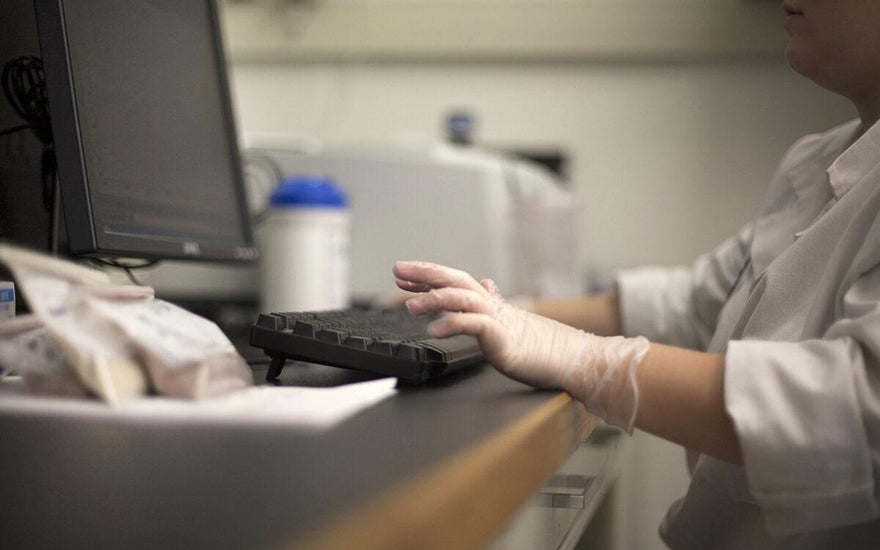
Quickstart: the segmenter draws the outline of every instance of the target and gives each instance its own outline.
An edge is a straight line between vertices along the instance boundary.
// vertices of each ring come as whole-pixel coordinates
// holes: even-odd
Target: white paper
[[[56,258],[0,243],[0,259],[16,277],[31,309],[57,343],[65,362],[87,389],[109,403],[116,404],[145,395],[151,387],[161,395],[199,399],[253,386],[252,372],[227,338],[215,324],[171,304],[155,299],[152,288],[129,285],[113,285],[106,274]]]
[[[26,386],[34,393],[44,395],[87,397],[86,388],[81,384],[67,364],[59,345],[40,320],[35,315],[25,315],[12,319],[0,320],[0,366],[21,376]]]
[[[386,378],[328,388],[256,386],[221,396],[195,401],[163,397],[144,397],[114,406],[90,399],[50,398],[30,395],[19,377],[10,377],[0,381],[0,414],[9,413],[89,419],[129,420],[146,423],[165,423],[174,425],[283,426],[311,432],[328,430],[349,418],[395,394],[396,378]]]

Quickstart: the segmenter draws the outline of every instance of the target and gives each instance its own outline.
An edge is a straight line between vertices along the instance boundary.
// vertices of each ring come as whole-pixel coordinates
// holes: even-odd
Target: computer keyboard
[[[276,380],[288,359],[316,363],[392,376],[413,383],[421,383],[457,370],[482,363],[483,357],[476,339],[472,336],[462,335],[441,339],[432,338],[427,331],[427,325],[437,317],[425,316],[414,316],[403,310],[377,310],[346,309],[328,311],[261,314],[250,330],[250,345],[263,349],[272,359],[266,380]]]

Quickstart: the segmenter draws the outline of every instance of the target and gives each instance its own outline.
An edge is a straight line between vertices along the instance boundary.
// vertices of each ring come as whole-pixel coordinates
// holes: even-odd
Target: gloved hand
[[[649,343],[645,338],[600,337],[515,307],[505,302],[493,281],[488,279],[478,282],[466,272],[427,262],[397,262],[394,267],[396,282],[401,289],[421,294],[405,302],[409,311],[417,315],[442,312],[449,312],[429,326],[432,334],[439,338],[460,334],[470,334],[476,337],[488,362],[507,376],[533,386],[550,389],[561,389],[583,402],[588,410],[612,424],[632,432],[639,401],[635,375],[637,367],[648,351]]]

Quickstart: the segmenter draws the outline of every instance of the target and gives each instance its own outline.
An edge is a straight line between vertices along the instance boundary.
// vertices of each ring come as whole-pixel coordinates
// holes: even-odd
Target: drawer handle
[[[591,476],[573,475],[554,475],[541,489],[536,496],[537,505],[542,507],[572,509],[583,509],[586,504],[586,496],[595,479]]]

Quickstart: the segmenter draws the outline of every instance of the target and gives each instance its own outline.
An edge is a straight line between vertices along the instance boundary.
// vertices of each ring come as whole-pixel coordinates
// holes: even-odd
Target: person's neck
[[[880,120],[880,96],[876,96],[866,101],[857,102],[856,106],[861,122],[859,130],[859,137]]]

